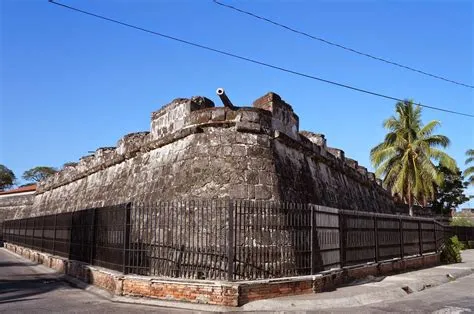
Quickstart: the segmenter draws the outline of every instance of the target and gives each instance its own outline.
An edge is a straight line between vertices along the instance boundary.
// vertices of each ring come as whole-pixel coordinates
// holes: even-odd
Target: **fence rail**
[[[315,274],[324,270],[435,252],[439,250],[446,236],[457,234],[462,241],[474,240],[474,228],[444,226],[432,219],[343,210],[308,204],[245,201],[214,200],[208,201],[162,202],[150,204],[137,202],[108,207],[87,209],[73,212],[14,220],[5,221],[3,228],[4,241],[72,259],[123,272],[142,275],[225,280],[233,281]]]

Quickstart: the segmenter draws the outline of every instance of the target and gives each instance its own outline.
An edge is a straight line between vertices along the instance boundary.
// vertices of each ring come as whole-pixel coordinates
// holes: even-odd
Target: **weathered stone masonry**
[[[214,106],[213,102],[206,98],[177,99],[152,114],[150,132],[144,132],[128,134],[118,141],[116,148],[100,148],[92,155],[81,158],[78,164],[69,166],[38,185],[33,205],[30,209],[22,207],[16,214],[17,218],[121,203],[133,200],[149,201],[198,198],[205,199],[230,197],[235,199],[292,201],[309,202],[338,208],[389,213],[397,211],[397,207],[390,195],[367,169],[358,165],[356,161],[345,157],[342,150],[327,147],[325,136],[303,131],[299,133],[299,119],[290,106],[274,93],[269,93],[253,102],[253,107],[239,108],[235,110]]]
[[[34,194],[20,195],[13,194],[11,195],[4,195],[0,196],[0,234],[2,231],[1,224],[2,226],[3,221],[7,220],[14,219],[16,215],[23,213],[29,213],[34,200]]]

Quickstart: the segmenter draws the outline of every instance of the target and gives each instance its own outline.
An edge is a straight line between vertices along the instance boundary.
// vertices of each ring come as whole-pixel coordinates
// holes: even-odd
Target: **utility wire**
[[[344,46],[330,41],[323,38],[312,35],[302,31],[297,30],[291,27],[277,22],[268,18],[260,16],[248,11],[238,8],[234,6],[223,3],[216,0],[212,0],[215,4],[234,10],[240,13],[248,15],[254,18],[259,19],[279,27],[300,35],[322,42],[326,44],[340,48],[347,51],[379,61],[411,71],[416,72],[420,74],[451,83],[462,86],[474,89],[474,85],[467,84],[449,79],[444,77],[426,72],[421,70],[379,57]]]
[[[278,70],[299,76],[319,81],[363,93],[391,100],[404,102],[405,100],[396,97],[390,96],[367,90],[336,82],[300,72],[267,63],[253,59],[241,56],[228,52],[199,44],[168,35],[116,20],[114,19],[86,11],[60,3],[56,2],[53,0],[49,0],[50,3],[75,11],[104,20],[127,27],[155,35],[192,46],[214,52],[219,54],[224,55],[256,64],[266,67]],[[474,118],[474,114],[463,113],[442,108],[420,104],[421,103],[416,103],[415,105],[435,110]]]

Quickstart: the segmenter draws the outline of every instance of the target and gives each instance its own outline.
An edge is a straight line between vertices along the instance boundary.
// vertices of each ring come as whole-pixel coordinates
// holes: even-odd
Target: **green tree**
[[[466,177],[468,184],[474,185],[474,165],[472,166],[470,166],[464,170],[464,176]],[[468,157],[465,162],[466,165],[468,165],[472,163],[474,164],[474,149],[469,149],[466,153],[467,157]]]
[[[1,164],[0,165],[0,191],[4,191],[6,189],[10,188],[14,183],[16,178],[12,170]]]
[[[24,172],[22,178],[27,181],[32,182],[38,182],[53,174],[57,172],[55,168],[43,166],[39,166],[28,170]]]
[[[431,204],[432,210],[436,213],[445,215],[450,213],[454,209],[461,204],[469,200],[469,199],[464,193],[467,184],[463,182],[462,172],[458,169],[454,172],[443,166],[438,166],[437,169],[439,171],[443,174],[444,178],[443,182],[440,186],[436,186],[435,197]]]
[[[449,145],[450,141],[446,136],[433,134],[434,130],[440,126],[440,122],[436,120],[431,121],[424,126],[421,120],[421,106],[415,106],[411,100],[397,102],[395,107],[396,115],[391,117],[384,121],[383,125],[388,131],[383,142],[374,147],[370,153],[371,160],[376,172],[377,176],[382,177],[384,186],[400,197],[403,201],[409,205],[411,216],[413,212],[413,204],[425,205],[435,197],[436,186],[441,186],[444,176],[442,172],[438,171],[434,162],[437,162],[452,171],[456,170],[456,161],[439,148],[445,148]]]

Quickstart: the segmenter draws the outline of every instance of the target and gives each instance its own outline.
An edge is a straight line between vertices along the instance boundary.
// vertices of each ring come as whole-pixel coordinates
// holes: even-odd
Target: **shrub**
[[[445,264],[454,263],[458,263],[462,261],[461,255],[461,251],[464,247],[464,246],[459,240],[457,236],[453,236],[445,241],[444,246],[443,246],[440,258],[441,258],[441,262]]]

